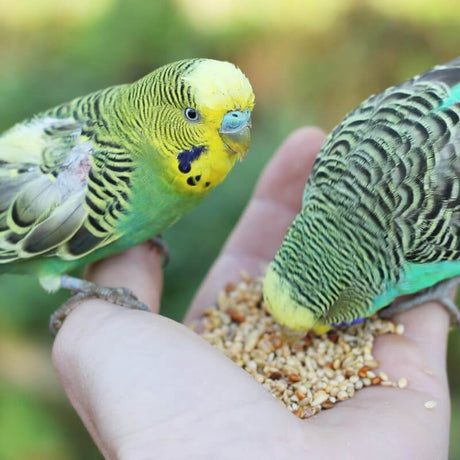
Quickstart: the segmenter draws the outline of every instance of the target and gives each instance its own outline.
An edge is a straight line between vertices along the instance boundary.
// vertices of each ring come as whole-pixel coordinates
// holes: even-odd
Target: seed
[[[276,350],[282,347],[283,345],[283,340],[278,335],[274,335],[270,340],[274,349]]]
[[[303,418],[304,414],[304,409],[301,407],[299,407],[294,413],[297,417],[302,418]]]
[[[371,358],[372,359],[366,359],[366,365],[370,367],[370,368],[374,368],[374,369],[378,367],[379,365],[379,361],[375,359]]]
[[[356,392],[370,385],[392,386],[400,388],[407,386],[407,379],[401,378],[395,382],[389,381],[386,372],[374,370],[379,367],[379,362],[373,356],[374,336],[389,333],[404,333],[404,326],[374,317],[359,325],[337,329],[319,336],[312,332],[289,342],[282,334],[282,329],[267,312],[262,297],[262,278],[253,279],[246,272],[239,283],[228,282],[219,294],[216,302],[217,306],[206,310],[202,320],[203,338],[221,351],[247,372],[277,399],[281,400],[288,409],[298,417],[303,419],[313,416],[322,410],[331,409],[338,402],[352,398]]]
[[[305,398],[305,394],[301,393],[298,389],[295,394],[295,395],[299,401],[301,401]]]
[[[322,391],[320,391],[315,394],[311,404],[313,405],[311,406],[320,405],[326,401],[329,397],[329,396],[326,392]]]
[[[334,407],[334,403],[329,400],[326,400],[326,401],[322,403],[321,407],[324,409],[332,409],[330,408]]]
[[[430,401],[426,401],[424,405],[425,407],[426,408],[430,410],[435,408],[437,406],[437,402],[433,400],[428,400]]]
[[[332,331],[328,331],[327,335],[330,341],[334,343],[338,343],[337,342],[339,338],[339,335],[336,330],[330,330]]]
[[[323,390],[327,388],[327,383],[323,381],[319,381],[316,385],[316,388],[319,390]]]
[[[225,286],[224,290],[226,294],[230,294],[231,292],[235,291],[236,287],[236,284],[232,282],[228,282]]]
[[[262,375],[258,374],[256,376],[255,374],[255,378],[259,383],[263,383],[265,380],[265,379]]]
[[[250,282],[251,284],[252,280],[249,274],[246,270],[242,270],[240,273],[240,277],[242,280],[243,281],[249,284]]]
[[[369,367],[368,366],[364,366],[360,368],[358,372],[358,376],[362,378],[367,377],[367,372],[369,371]]]
[[[233,309],[228,309],[227,312],[231,319],[233,321],[237,323],[241,323],[245,321],[246,319],[245,315]]]
[[[313,408],[308,408],[310,409],[305,409],[302,418],[308,418],[314,415],[318,412],[317,410]]]
[[[274,371],[269,374],[269,378],[273,380],[278,380],[282,378],[282,373],[278,371]]]
[[[244,349],[245,352],[249,352],[253,350],[255,348],[260,337],[260,333],[257,329],[249,335],[245,344]]]
[[[225,310],[226,304],[226,297],[225,292],[221,291],[223,292],[219,293],[217,300],[217,305],[221,310]]]

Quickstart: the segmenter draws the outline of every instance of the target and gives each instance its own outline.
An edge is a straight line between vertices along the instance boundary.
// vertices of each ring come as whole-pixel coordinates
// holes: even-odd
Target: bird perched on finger
[[[0,273],[29,273],[37,275],[43,287],[49,291],[64,287],[83,295],[95,295],[128,306],[144,306],[124,290],[104,288],[66,275],[67,271],[124,250],[160,234],[198,204],[217,185],[224,179],[237,161],[245,158],[250,142],[251,113],[254,105],[254,94],[248,79],[234,64],[208,59],[189,59],[166,65],[133,83],[110,87],[60,105],[13,126],[0,137]]]
[[[429,300],[438,300],[448,309],[454,322],[460,323],[460,313],[449,295],[450,288],[460,280],[460,57],[367,99],[346,117],[327,138],[314,165],[303,195],[302,209],[293,222],[275,258],[270,264],[264,283],[266,305],[276,320],[293,330],[323,332],[332,326],[353,324],[379,311],[383,316],[406,310]],[[397,297],[413,295],[402,300]]]

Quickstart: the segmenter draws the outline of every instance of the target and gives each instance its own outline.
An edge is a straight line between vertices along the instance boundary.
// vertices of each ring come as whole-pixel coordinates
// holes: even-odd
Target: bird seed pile
[[[380,364],[371,354],[375,336],[390,333],[402,334],[404,329],[403,325],[375,317],[356,325],[331,331],[318,337],[313,333],[294,339],[286,337],[282,327],[275,322],[265,309],[262,296],[262,278],[253,279],[246,274],[242,274],[239,284],[228,283],[218,297],[217,306],[211,308],[206,311],[203,318],[203,338],[216,347],[250,374],[299,418],[307,418],[316,414],[323,409],[330,409],[338,402],[352,398],[357,391],[372,385],[390,386],[404,388],[408,385],[407,379],[401,378],[396,382],[391,382],[385,372],[375,370]]]

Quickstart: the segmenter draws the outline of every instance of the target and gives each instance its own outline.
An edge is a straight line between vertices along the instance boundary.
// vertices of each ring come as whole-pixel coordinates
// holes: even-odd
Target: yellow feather
[[[40,164],[42,152],[46,147],[46,141],[43,136],[43,131],[49,124],[49,119],[34,119],[27,123],[21,123],[14,126],[0,137],[0,160],[15,163],[35,163]]]
[[[208,121],[214,120],[220,124],[221,118],[216,115],[221,115],[233,110],[238,110],[248,107],[252,109],[254,105],[254,96],[252,88],[248,80],[241,70],[231,63],[207,59],[199,63],[183,80],[193,87],[196,101],[203,113],[211,117]]]
[[[254,94],[249,81],[239,68],[232,63],[206,59],[201,62],[188,74],[184,77],[184,81],[192,87],[197,106],[203,120],[203,139],[208,148],[208,152],[206,152],[194,161],[194,170],[198,172],[201,177],[200,185],[192,189],[186,182],[184,175],[175,173],[174,183],[177,189],[188,194],[193,193],[206,193],[222,182],[234,165],[238,157],[234,154],[230,156],[228,150],[223,143],[219,131],[224,115],[231,111],[248,109],[252,111],[254,104]],[[174,162],[176,159],[168,159]]]
[[[307,331],[312,330],[318,334],[323,334],[329,330],[330,326],[322,323],[316,318],[311,311],[294,303],[291,296],[288,291],[288,287],[284,284],[282,279],[275,272],[272,267],[269,267],[264,282],[264,292],[266,307],[275,320],[279,323],[294,331]]]

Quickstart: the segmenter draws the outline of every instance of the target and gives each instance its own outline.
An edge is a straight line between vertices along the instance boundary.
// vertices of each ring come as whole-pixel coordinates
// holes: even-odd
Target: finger
[[[227,282],[238,280],[239,273],[244,269],[252,274],[260,274],[261,264],[266,263],[273,257],[296,213],[300,210],[302,193],[314,160],[324,140],[324,133],[316,128],[302,128],[293,133],[282,145],[261,176],[252,198],[238,224],[225,245],[218,259],[207,276],[196,296],[187,317],[187,321],[197,318],[205,308],[214,303],[219,291]]]
[[[129,289],[144,303],[154,312],[158,312],[163,281],[161,265],[161,259],[157,250],[151,243],[145,243],[144,244],[131,248],[124,252],[97,262],[89,266],[85,273],[85,277],[99,285],[113,287],[124,287]]]
[[[77,395],[81,395],[79,384],[87,385],[87,374],[83,368],[68,363],[75,362],[69,358],[73,353],[80,365],[84,366],[85,359],[90,357],[79,356],[82,342],[88,341],[91,336],[91,342],[94,346],[107,348],[108,344],[104,344],[105,338],[102,329],[106,323],[125,317],[128,311],[111,303],[97,299],[90,299],[81,303],[65,321],[56,338],[53,348],[53,361],[65,389],[70,399],[96,443],[103,449],[103,437],[100,433],[87,402],[81,400]],[[97,262],[88,266],[85,273],[86,278],[103,286],[128,288],[153,311],[158,311],[162,285],[161,257],[155,249],[149,242],[130,249],[124,252]],[[142,312],[130,311],[130,316],[138,325],[140,330],[146,318]],[[77,367],[83,373],[76,379]],[[98,353],[92,353],[95,359]]]

